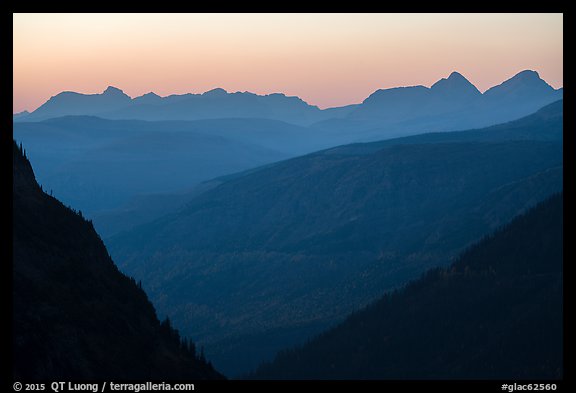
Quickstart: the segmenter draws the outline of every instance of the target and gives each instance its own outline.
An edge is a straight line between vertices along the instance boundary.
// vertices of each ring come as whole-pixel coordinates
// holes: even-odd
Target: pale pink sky
[[[133,97],[153,91],[162,96],[173,94],[200,93],[219,86],[230,92],[249,91],[260,94],[279,92],[300,97],[309,103],[323,108],[358,103],[379,88],[413,85],[429,86],[454,71],[460,72],[482,91],[507,79],[524,69],[536,70],[544,80],[556,88],[563,87],[563,14],[273,14],[13,14],[13,111],[34,110],[52,96],[62,91],[75,91],[88,94],[100,93],[111,84]]]

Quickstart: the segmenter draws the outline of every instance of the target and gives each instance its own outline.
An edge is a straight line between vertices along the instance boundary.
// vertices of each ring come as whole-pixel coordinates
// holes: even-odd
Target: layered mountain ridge
[[[359,104],[323,110],[283,94],[259,95],[247,92],[229,93],[220,87],[203,93],[162,97],[152,92],[133,98],[111,85],[101,94],[60,93],[32,113],[14,114],[14,138],[25,145],[40,183],[67,204],[89,213],[122,270],[140,280],[163,316],[168,316],[189,336],[204,345],[217,368],[232,376],[247,372],[282,349],[298,344],[340,321],[346,315],[431,268],[447,263],[469,244],[563,187],[563,89],[553,89],[534,71],[527,70],[482,93],[457,71],[429,86],[412,86],[377,90]],[[121,206],[133,200],[131,210]]]
[[[481,130],[426,134],[378,142],[340,146],[273,164],[228,178],[198,194],[169,214],[108,239],[107,244],[121,268],[140,279],[162,312],[174,318],[186,333],[206,344],[207,352],[218,367],[233,376],[255,366],[281,348],[292,345],[329,326],[359,306],[428,269],[447,262],[471,242],[490,232],[549,195],[562,189],[563,160],[562,153],[563,104],[559,101],[526,118]]]
[[[34,112],[14,115],[14,138],[26,145],[39,181],[63,202],[81,209],[92,219],[127,207],[136,199],[148,194],[184,192],[216,177],[249,169],[319,150],[352,143],[369,142],[431,132],[455,131],[484,127],[518,119],[562,98],[563,89],[555,90],[539,77],[536,71],[524,71],[482,94],[460,73],[454,72],[429,87],[417,86],[378,90],[359,104],[321,110],[295,97],[288,97],[282,94],[259,95],[247,92],[230,93],[218,88],[199,94],[186,94],[161,97],[151,92],[132,99],[119,89],[110,86],[101,94],[84,94],[64,92],[55,96]]]

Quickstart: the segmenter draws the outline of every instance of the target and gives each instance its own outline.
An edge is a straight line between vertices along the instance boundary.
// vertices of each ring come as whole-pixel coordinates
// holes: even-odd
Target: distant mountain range
[[[563,195],[556,194],[469,248],[449,267],[432,270],[400,290],[389,293],[363,310],[357,311],[336,327],[318,336],[300,348],[284,351],[249,377],[253,379],[332,379],[455,380],[459,379],[522,380],[559,380],[563,378]]]
[[[22,115],[15,120],[35,121],[69,115],[93,115],[108,119],[167,120],[191,120],[225,118],[257,118],[281,120],[296,124],[309,124],[321,117],[322,112],[318,107],[309,105],[297,97],[288,97],[283,94],[258,95],[248,92],[227,93],[224,89],[217,88],[201,94],[194,94],[174,95],[163,97],[151,93],[132,99],[121,90],[110,85],[103,93],[89,95],[72,92],[63,92],[51,98],[47,102],[31,113],[26,116]]]
[[[439,80],[429,88],[422,86],[402,87],[376,91],[344,118],[319,121],[314,126],[337,136],[347,135],[353,130],[358,141],[372,141],[412,134],[435,131],[449,131],[484,127],[509,121],[531,114],[542,107],[563,97],[563,89],[554,89],[538,76],[538,72],[526,70],[499,85],[491,88],[483,94],[459,73],[453,72],[448,78]]]
[[[12,367],[14,380],[91,380],[104,379],[125,380],[148,379],[157,380],[174,379],[189,380],[222,378],[188,340],[182,340],[169,321],[160,322],[152,305],[141,287],[118,270],[91,223],[43,191],[37,183],[31,166],[23,150],[13,143],[13,166],[12,301]]]
[[[525,118],[489,128],[459,132],[431,133],[371,143],[362,143],[340,146],[276,163],[228,177],[194,194],[165,216],[118,234],[105,242],[123,270],[140,279],[162,314],[171,315],[186,333],[206,344],[208,353],[219,369],[232,376],[248,371],[280,349],[299,343],[340,320],[343,316],[432,267],[449,263],[466,246],[563,187],[563,101],[558,101]],[[465,95],[476,95],[470,87]]]
[[[220,88],[201,94],[188,94],[163,97],[151,93],[132,99],[117,88],[110,87],[100,94],[59,93],[33,112],[14,115],[14,138],[25,145],[39,181],[65,203],[82,210],[90,217],[102,216],[119,209],[126,209],[131,200],[149,194],[183,192],[213,178],[331,147],[358,142],[374,141],[434,131],[450,131],[482,127],[513,120],[525,116],[562,97],[563,89],[554,90],[533,71],[524,71],[482,94],[457,71],[429,87],[417,86],[378,90],[360,104],[322,110],[295,97],[287,97],[282,94],[258,95],[246,92],[228,93]]]
[[[101,94],[83,94],[72,92],[63,92],[51,98],[44,104],[30,114],[22,113],[14,116],[14,121],[37,121],[68,115],[92,115],[108,119],[159,120],[191,120],[225,118],[258,118],[278,120],[298,125],[333,131],[331,137],[335,138],[342,131],[363,132],[355,138],[375,140],[416,131],[443,131],[481,127],[515,119],[530,114],[545,105],[562,98],[564,89],[556,90],[539,77],[538,72],[527,70],[521,72],[497,86],[490,88],[483,94],[463,76],[456,72],[434,84],[429,88],[422,86],[403,87],[378,90],[360,104],[322,110],[296,97],[289,97],[279,93],[266,95],[243,92],[228,93],[223,89],[217,88],[201,94],[172,95],[165,97],[150,93],[132,99],[116,87],[109,87]],[[338,143],[349,143],[354,141],[349,138]]]

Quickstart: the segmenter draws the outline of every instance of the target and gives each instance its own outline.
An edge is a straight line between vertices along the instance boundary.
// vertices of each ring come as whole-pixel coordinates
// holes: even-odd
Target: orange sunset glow
[[[324,108],[359,103],[377,89],[410,85],[430,85],[454,71],[459,71],[482,91],[507,79],[524,69],[536,70],[544,80],[556,88],[563,87],[563,14],[271,14],[13,14],[13,112],[32,111],[60,91],[75,91],[88,94],[102,92],[108,85],[117,86],[132,98],[152,91],[162,96],[173,94],[200,93],[219,86],[230,92],[249,91],[260,94],[279,92],[300,97],[309,103]]]

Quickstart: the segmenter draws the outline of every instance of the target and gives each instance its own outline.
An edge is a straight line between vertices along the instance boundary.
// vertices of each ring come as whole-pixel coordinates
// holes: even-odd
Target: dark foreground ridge
[[[561,379],[563,375],[562,346],[563,329],[562,325],[563,197],[562,192],[551,197],[468,249],[450,267],[433,269],[403,289],[390,293],[365,309],[354,314],[337,327],[315,338],[301,348],[280,353],[272,363],[261,366],[251,378],[262,379],[500,379],[533,380]]]
[[[14,143],[13,155],[13,376],[15,380],[46,379],[180,379],[219,379],[223,378],[204,358],[202,351],[196,351],[194,344],[180,337],[178,331],[172,328],[169,320],[160,323],[153,307],[143,290],[132,280],[121,273],[111,259],[90,221],[86,221],[80,212],[75,212],[41,190],[23,150]]]

